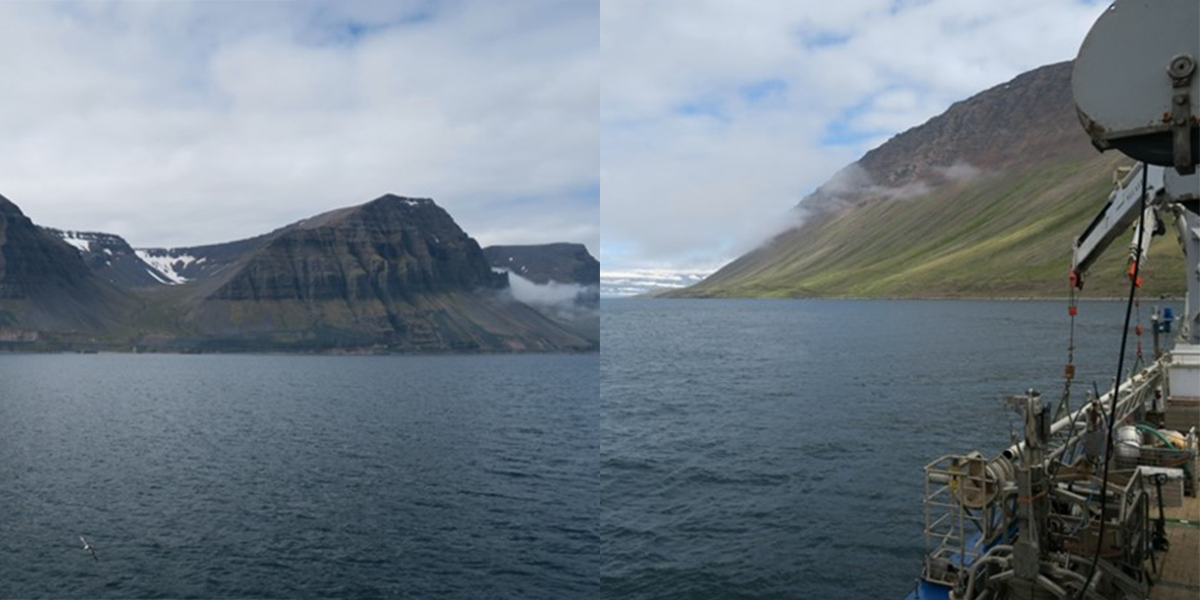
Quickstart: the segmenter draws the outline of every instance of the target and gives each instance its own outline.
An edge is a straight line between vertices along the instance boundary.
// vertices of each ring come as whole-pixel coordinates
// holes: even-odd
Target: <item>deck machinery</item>
[[[997,600],[1007,598],[1037,598],[1129,600],[1147,598],[1156,574],[1155,551],[1165,550],[1161,506],[1185,487],[1194,494],[1195,421],[1200,412],[1200,179],[1195,172],[1200,159],[1200,76],[1195,65],[1200,56],[1200,0],[1117,0],[1102,14],[1086,38],[1074,63],[1073,90],[1079,119],[1098,150],[1116,149],[1139,162],[1115,184],[1107,205],[1075,241],[1070,283],[1078,288],[1095,258],[1132,226],[1134,231],[1130,254],[1131,286],[1151,240],[1171,222],[1185,253],[1187,295],[1172,349],[1160,349],[1159,336],[1172,337],[1171,314],[1155,315],[1156,359],[1104,394],[1091,393],[1080,408],[1069,410],[1071,365],[1067,366],[1063,398],[1054,403],[1032,390],[1011,399],[1024,418],[1023,439],[991,459],[977,452],[942,457],[925,466],[925,558],[920,580],[908,599]],[[1174,428],[1187,430],[1185,438],[1170,440],[1147,422],[1160,421],[1169,413],[1175,414]]]

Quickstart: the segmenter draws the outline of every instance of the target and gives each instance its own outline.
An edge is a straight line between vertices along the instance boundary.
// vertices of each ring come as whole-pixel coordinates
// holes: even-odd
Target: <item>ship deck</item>
[[[1149,600],[1196,600],[1200,595],[1200,495],[1184,498],[1181,506],[1166,508],[1164,512],[1166,516],[1166,530],[1170,545],[1169,552],[1157,554],[1160,570],[1156,583],[1149,595]]]

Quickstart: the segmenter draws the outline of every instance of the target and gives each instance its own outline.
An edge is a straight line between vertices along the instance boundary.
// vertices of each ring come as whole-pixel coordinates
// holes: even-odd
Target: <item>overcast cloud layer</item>
[[[640,268],[716,268],[788,226],[789,209],[838,170],[887,139],[944,111],[951,104],[1038,66],[1073,58],[1085,34],[1107,3],[1066,0],[849,0],[838,2],[664,0],[650,3],[633,0],[604,0],[601,5],[601,177],[603,239],[600,259],[606,271]]]
[[[250,236],[328,209],[363,202],[386,192],[434,198],[484,244],[580,241],[599,254],[605,270],[714,269],[790,224],[786,216],[799,199],[870,148],[971,95],[1037,66],[1071,58],[1104,4],[1079,0],[851,0],[830,2],[700,0],[456,1],[401,2],[258,2],[0,3],[0,69],[7,81],[0,104],[0,190],[39,222],[61,228],[115,231],[139,246],[192,245]]]
[[[61,228],[101,230],[122,234],[136,246],[191,245],[252,236],[325,210],[364,202],[387,192],[434,198],[483,244],[573,241],[598,247],[598,4],[594,2],[478,2],[278,3],[131,2],[127,3],[0,3],[0,71],[6,79],[0,103],[0,190],[37,222]]]

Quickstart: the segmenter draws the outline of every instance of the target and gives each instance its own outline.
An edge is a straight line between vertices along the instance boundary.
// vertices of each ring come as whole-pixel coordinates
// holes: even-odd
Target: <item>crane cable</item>
[[[1070,286],[1068,312],[1070,319],[1070,326],[1067,363],[1064,368],[1064,386],[1060,404],[1056,412],[1055,421],[1069,414],[1069,401],[1071,390],[1071,384],[1075,375],[1074,353],[1075,349],[1075,327],[1078,310],[1078,298],[1075,292],[1075,285],[1073,281]]]
[[[1064,384],[1061,398],[1055,414],[1054,422],[1070,416],[1070,399],[1072,382],[1075,376],[1076,368],[1074,363],[1075,343],[1075,327],[1078,310],[1078,298],[1076,294],[1076,289],[1079,279],[1077,274],[1072,268],[1069,284],[1069,296],[1068,313],[1070,317],[1070,323],[1067,361],[1063,371]],[[1065,454],[1058,461],[1052,464],[1049,479],[1052,486],[1057,477],[1058,469],[1063,465],[1066,458]],[[1072,418],[1066,439],[1070,439],[1074,432],[1075,420]]]
[[[1125,354],[1128,338],[1130,321],[1137,289],[1140,283],[1139,278],[1143,237],[1145,233],[1145,214],[1147,201],[1148,177],[1148,165],[1142,164],[1142,191],[1140,201],[1140,213],[1137,240],[1133,252],[1130,274],[1130,289],[1125,314],[1117,371],[1109,414],[1105,453],[1105,461],[1100,492],[1100,525],[1096,543],[1096,547],[1087,579],[1076,595],[1074,600],[1081,600],[1095,575],[1100,557],[1104,538],[1106,521],[1105,517],[1108,495],[1109,467],[1112,459],[1113,435],[1120,384],[1124,367]]]

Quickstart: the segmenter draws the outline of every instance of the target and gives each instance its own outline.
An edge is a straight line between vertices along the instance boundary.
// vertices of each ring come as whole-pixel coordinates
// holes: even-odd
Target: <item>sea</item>
[[[600,496],[601,588],[604,599],[901,599],[911,590],[920,571],[923,551],[923,466],[942,456],[979,450],[990,457],[1009,445],[1012,430],[1021,431],[1021,417],[1007,408],[1003,398],[1035,389],[1054,405],[1061,399],[1072,326],[1065,302],[959,301],[699,300],[606,300],[603,312]],[[1125,302],[1081,302],[1075,328],[1077,376],[1071,390],[1072,407],[1083,403],[1087,389],[1107,390],[1116,374]],[[1133,313],[1141,317],[1143,357],[1152,356],[1149,301]],[[1127,367],[1136,360],[1137,336],[1130,335]]]
[[[1006,446],[1021,420],[1002,400],[1031,388],[1058,402],[1071,325],[1063,302],[605,299],[602,308],[602,351],[597,355],[409,356],[146,355],[0,355],[0,598],[239,598],[664,599],[903,598],[919,574],[922,551],[922,467],[940,456],[979,449],[990,456]],[[1075,328],[1077,376],[1070,396],[1075,406],[1092,386],[1106,390],[1115,374],[1124,303],[1083,302]],[[1151,355],[1148,303],[1139,308],[1144,356]],[[1129,361],[1135,361],[1137,337],[1130,337]]]
[[[224,355],[0,355],[0,598],[589,598],[598,595],[599,356],[589,355],[335,357]],[[83,549],[80,534],[94,547],[95,559]]]

